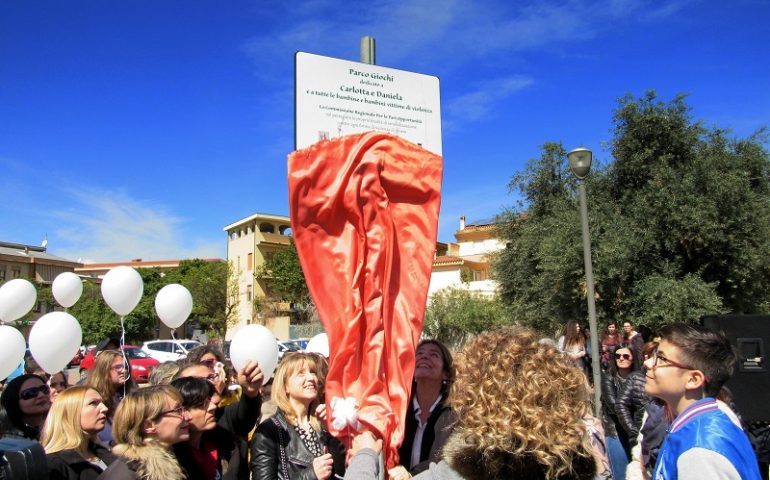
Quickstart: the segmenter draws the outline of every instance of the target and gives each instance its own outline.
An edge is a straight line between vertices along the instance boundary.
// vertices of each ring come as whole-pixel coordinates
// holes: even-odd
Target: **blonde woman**
[[[104,427],[107,419],[107,408],[104,404],[100,395],[96,390],[85,386],[74,386],[58,394],[50,410],[42,431],[41,442],[46,452],[50,479],[85,480],[96,479],[116,458],[95,440],[97,435]]]
[[[172,445],[189,440],[189,425],[191,417],[182,404],[182,397],[175,388],[168,385],[159,385],[139,389],[128,394],[119,405],[114,418],[113,432],[116,443],[112,451],[118,458],[97,478],[107,480],[176,480],[186,478],[171,449]]]
[[[92,370],[88,377],[86,385],[96,390],[101,396],[108,409],[107,422],[104,429],[98,435],[99,441],[108,447],[113,444],[112,424],[114,414],[118,405],[126,394],[133,390],[136,386],[130,375],[130,367],[126,359],[121,352],[114,350],[104,350],[98,353]]]
[[[344,473],[345,454],[342,445],[322,428],[315,413],[318,403],[320,382],[318,376],[316,359],[308,354],[300,353],[287,353],[283,358],[276,372],[272,388],[272,397],[277,407],[277,413],[260,424],[252,440],[251,451],[251,468],[252,478],[262,480],[287,480],[292,479],[315,480],[325,480]]]
[[[443,451],[443,459],[415,477],[420,480],[471,479],[566,479],[593,480],[597,467],[584,418],[589,412],[584,376],[575,366],[571,359],[552,346],[540,344],[534,330],[522,327],[513,327],[478,335],[466,345],[457,366],[457,376],[449,401],[459,420]],[[354,457],[344,478],[360,480],[377,478],[376,450],[381,447],[367,431],[353,441]]]

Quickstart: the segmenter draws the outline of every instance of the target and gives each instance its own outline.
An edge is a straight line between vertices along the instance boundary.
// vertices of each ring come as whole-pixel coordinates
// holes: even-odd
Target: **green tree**
[[[255,278],[261,281],[265,287],[268,299],[259,300],[265,309],[277,302],[289,302],[292,306],[292,314],[295,319],[301,321],[307,321],[311,319],[315,310],[300,263],[295,245],[292,239],[288,248],[277,251],[267,258],[264,264],[255,271]]]
[[[637,99],[627,96],[621,99],[613,117],[614,135],[610,143],[613,160],[594,169],[587,180],[598,315],[604,319],[631,320],[654,327],[673,321],[694,321],[703,314],[725,312],[754,313],[770,307],[770,264],[764,260],[770,249],[770,156],[764,147],[767,138],[764,129],[746,139],[731,139],[723,129],[707,128],[692,119],[683,95],[668,102],[659,101],[653,91]],[[515,317],[539,327],[553,329],[570,318],[586,318],[585,285],[575,179],[567,173],[566,153],[560,144],[545,143],[541,158],[528,162],[525,172],[514,175],[510,187],[520,191],[525,201],[517,208],[503,212],[500,233],[509,246],[495,257],[494,272],[501,284],[501,297]]]
[[[464,289],[449,287],[436,292],[431,299],[426,309],[423,333],[431,338],[437,339],[453,348],[459,348],[469,338],[483,331],[507,324],[509,321],[504,308],[498,301]]]
[[[178,271],[179,282],[190,290],[193,297],[193,311],[191,315],[191,320],[197,322],[203,329],[224,339],[226,334],[227,328],[233,324],[237,313],[238,285],[237,281],[238,273],[229,263],[221,262],[211,262],[196,259],[181,261]],[[228,298],[234,298],[236,301],[227,302]]]

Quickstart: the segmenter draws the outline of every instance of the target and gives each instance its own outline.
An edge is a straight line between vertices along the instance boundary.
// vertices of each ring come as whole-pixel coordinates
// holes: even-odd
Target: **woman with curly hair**
[[[41,443],[47,455],[49,478],[56,479],[89,480],[97,478],[115,458],[108,450],[97,442],[97,434],[104,428],[107,418],[107,408],[97,390],[84,386],[74,386],[60,393],[53,404],[45,423],[41,437]]]
[[[589,412],[584,376],[569,358],[561,354],[557,348],[539,343],[539,338],[532,329],[520,327],[508,328],[479,335],[465,346],[450,400],[458,419],[453,432],[443,450],[443,461],[429,465],[429,469],[414,477],[421,480],[468,479],[593,479],[598,469],[584,419]],[[373,479],[377,475],[376,452],[378,444],[368,432],[353,440],[354,456],[345,479]]]
[[[118,457],[97,479],[102,480],[183,480],[186,476],[170,448],[175,444],[189,440],[190,435],[189,430],[191,415],[185,408],[179,391],[169,385],[158,385],[135,390],[126,396],[119,405],[114,418],[114,435],[116,443],[111,452]]]
[[[103,350],[98,353],[93,368],[85,384],[97,391],[101,396],[108,409],[108,419],[104,429],[98,435],[99,441],[106,446],[110,446],[113,440],[112,429],[112,420],[117,407],[126,394],[135,388],[136,384],[131,377],[129,363],[120,351],[112,350]]]

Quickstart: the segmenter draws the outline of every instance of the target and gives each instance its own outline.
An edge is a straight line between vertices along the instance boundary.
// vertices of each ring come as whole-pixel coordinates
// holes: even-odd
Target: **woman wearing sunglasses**
[[[116,459],[108,450],[97,442],[97,434],[104,428],[107,418],[107,408],[97,390],[84,386],[75,386],[59,394],[50,411],[44,426],[41,438],[41,442],[46,452],[50,479],[77,480],[94,480]]]
[[[181,394],[171,385],[157,385],[136,390],[128,394],[120,403],[114,417],[113,432],[116,444],[112,451],[118,457],[97,479],[102,480],[174,480],[186,478],[171,449],[172,445],[189,440],[189,427],[191,416],[183,406]]]
[[[191,377],[183,377],[175,380],[170,384],[181,392],[183,405],[190,415],[190,435],[188,441],[174,444],[174,452],[189,480],[207,480],[215,478],[225,480],[246,480],[250,477],[247,458],[248,448],[246,442],[218,424],[215,417],[219,396],[211,382],[201,378]]]
[[[0,398],[0,403],[5,415],[0,415],[4,420],[3,430],[6,436],[10,436],[38,440],[41,428],[51,407],[50,394],[50,388],[42,377],[32,374],[25,374],[16,378],[7,384]]]
[[[630,452],[630,445],[628,437],[620,422],[615,407],[619,395],[624,389],[630,374],[638,369],[638,360],[634,358],[633,350],[626,344],[621,344],[615,350],[607,372],[602,374],[602,394],[601,398],[602,404],[602,421],[605,433],[607,448],[614,479],[624,480]]]
[[[131,378],[129,364],[121,352],[113,350],[104,350],[98,353],[92,370],[88,377],[86,385],[97,391],[101,396],[108,409],[107,422],[104,429],[99,433],[98,437],[101,443],[107,446],[111,445],[113,440],[112,429],[113,417],[117,407],[126,394],[135,388],[136,384]]]

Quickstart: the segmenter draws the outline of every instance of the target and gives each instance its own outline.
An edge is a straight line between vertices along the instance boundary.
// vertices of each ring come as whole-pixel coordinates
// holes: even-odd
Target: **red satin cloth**
[[[414,370],[415,350],[422,328],[427,292],[436,243],[442,172],[442,158],[402,139],[388,134],[370,132],[321,142],[289,155],[288,172],[292,231],[307,284],[329,338],[330,362],[326,386],[327,410],[331,416],[331,399],[335,397],[354,397],[359,408],[359,421],[380,434],[384,441],[386,463],[389,468],[398,464],[397,448],[403,440],[404,422]],[[330,432],[347,443],[354,431],[335,431],[329,419]]]

